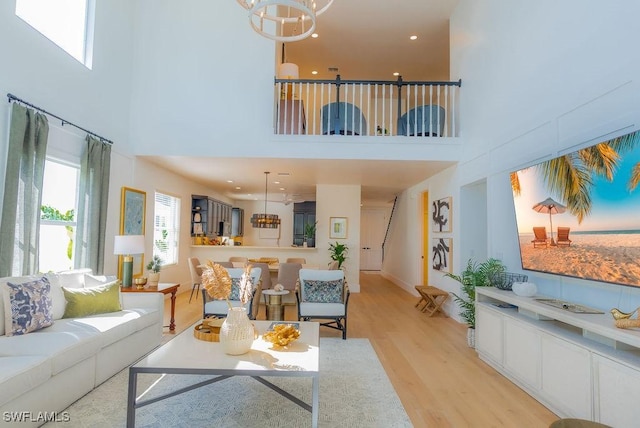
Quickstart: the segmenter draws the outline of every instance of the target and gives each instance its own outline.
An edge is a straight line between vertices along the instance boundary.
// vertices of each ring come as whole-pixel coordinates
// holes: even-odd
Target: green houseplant
[[[317,225],[317,221],[313,223],[306,223],[304,229],[304,241],[307,245],[309,247],[315,247],[315,238]]]
[[[459,275],[448,273],[444,276],[454,279],[460,283],[462,296],[452,292],[455,301],[460,307],[460,315],[463,320],[469,327],[467,335],[469,346],[473,347],[475,343],[475,338],[474,331],[476,324],[476,309],[475,304],[476,292],[475,288],[479,286],[490,286],[492,279],[497,275],[505,272],[506,268],[502,262],[498,259],[490,258],[483,262],[479,263],[469,259],[465,268]]]
[[[146,266],[148,273],[148,279],[149,285],[155,286],[159,283],[159,279],[161,267],[163,262],[161,258],[155,254]]]
[[[331,259],[338,262],[338,269],[342,268],[342,265],[347,258],[348,248],[346,245],[338,242],[336,242],[333,244],[330,243],[329,250]]]

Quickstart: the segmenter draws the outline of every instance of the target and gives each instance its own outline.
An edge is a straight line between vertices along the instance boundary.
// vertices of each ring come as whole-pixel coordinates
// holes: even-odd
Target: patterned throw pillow
[[[51,292],[51,286],[47,278],[41,278],[37,280],[20,284],[16,284],[8,282],[5,291],[5,332],[7,336],[26,334],[49,326],[53,324],[53,318]]]
[[[304,280],[304,294],[306,302],[323,303],[342,303],[343,286],[343,282],[342,278],[337,280],[326,281],[320,280]]]
[[[232,283],[231,292],[229,298],[230,301],[239,301],[240,299],[240,284],[241,278],[237,278],[235,277],[233,278],[232,279]],[[252,286],[252,290],[253,288],[253,278],[250,279]]]

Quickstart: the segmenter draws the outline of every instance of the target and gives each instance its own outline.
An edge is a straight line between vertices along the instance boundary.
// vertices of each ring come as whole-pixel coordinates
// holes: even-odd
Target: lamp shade
[[[299,79],[299,68],[296,64],[292,63],[283,63],[278,66],[278,78],[283,79]]]
[[[145,249],[144,235],[116,235],[114,243],[114,255],[127,255],[140,254],[144,253]]]

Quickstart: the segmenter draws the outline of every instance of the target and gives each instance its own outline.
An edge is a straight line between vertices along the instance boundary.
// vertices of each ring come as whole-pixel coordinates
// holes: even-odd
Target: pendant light
[[[264,213],[257,213],[252,215],[251,220],[252,226],[255,228],[278,228],[280,224],[280,220],[276,214],[267,214],[267,194],[268,176],[271,172],[264,172],[265,176],[265,186],[264,209]]]

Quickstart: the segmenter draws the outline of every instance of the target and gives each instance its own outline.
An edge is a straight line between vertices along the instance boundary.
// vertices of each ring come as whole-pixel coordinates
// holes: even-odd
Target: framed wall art
[[[432,214],[433,232],[452,232],[451,222],[452,216],[452,197],[447,197],[433,201],[432,206]]]
[[[120,227],[120,235],[145,235],[146,198],[146,192],[128,187],[122,187],[121,200]],[[133,255],[133,277],[140,276],[143,274],[144,264],[144,254]],[[120,256],[118,262],[118,275],[121,279],[122,269],[122,256]]]
[[[330,239],[347,239],[347,217],[330,217]]]
[[[447,273],[452,273],[452,261],[453,257],[452,250],[452,238],[436,238],[432,240],[432,269]]]

